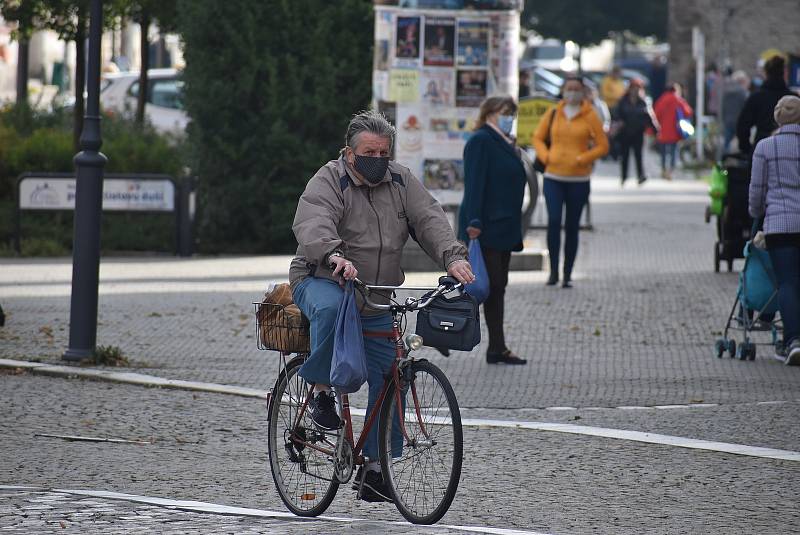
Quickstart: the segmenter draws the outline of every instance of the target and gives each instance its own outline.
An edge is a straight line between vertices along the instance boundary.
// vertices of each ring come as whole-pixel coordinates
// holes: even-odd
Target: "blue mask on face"
[[[512,128],[514,119],[514,115],[500,115],[498,118],[498,127],[501,131],[507,135],[510,135]]]

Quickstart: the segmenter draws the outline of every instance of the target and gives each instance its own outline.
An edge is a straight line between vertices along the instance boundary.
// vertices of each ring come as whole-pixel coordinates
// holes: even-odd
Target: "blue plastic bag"
[[[330,376],[331,385],[340,392],[347,394],[357,392],[367,379],[367,368],[361,320],[355,296],[353,281],[348,281],[345,286],[344,297],[337,314],[332,362]]]
[[[476,239],[471,239],[468,247],[469,259],[475,279],[474,282],[465,286],[465,291],[474,298],[479,304],[484,302],[488,297],[490,291],[489,278],[485,263],[482,254],[479,241]]]

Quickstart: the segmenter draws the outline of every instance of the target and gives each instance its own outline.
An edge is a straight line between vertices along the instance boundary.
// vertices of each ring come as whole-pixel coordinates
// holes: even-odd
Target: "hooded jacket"
[[[665,91],[658,99],[654,106],[654,113],[660,127],[657,136],[657,142],[665,144],[670,144],[680,142],[683,138],[678,128],[678,109],[682,112],[684,117],[691,117],[693,112],[691,107],[684,99],[680,97],[673,91]]]
[[[545,174],[549,173],[560,176],[588,176],[592,172],[593,161],[607,154],[609,146],[602,124],[592,105],[584,100],[577,115],[569,120],[564,112],[565,101],[560,102],[555,109],[555,113],[547,112],[538,126],[533,138],[533,143],[537,157],[545,163]],[[550,132],[550,146],[545,143],[548,131]],[[552,128],[549,126],[552,119]]]
[[[750,95],[746,100],[738,118],[736,127],[739,149],[743,154],[750,154],[757,143],[771,134],[779,126],[774,122],[773,112],[776,104],[783,96],[793,95],[782,78],[768,78],[759,89]],[[750,136],[750,130],[754,125],[756,129],[755,140],[751,145]]]
[[[358,270],[360,280],[372,285],[400,285],[405,280],[401,264],[403,247],[412,231],[423,249],[444,271],[451,262],[468,257],[466,247],[456,239],[452,229],[441,207],[408,168],[392,161],[383,180],[376,184],[365,183],[354,176],[342,157],[327,163],[311,178],[299,200],[292,228],[299,245],[289,271],[290,282],[293,287],[308,275],[336,280],[328,263],[328,255],[339,250]]]

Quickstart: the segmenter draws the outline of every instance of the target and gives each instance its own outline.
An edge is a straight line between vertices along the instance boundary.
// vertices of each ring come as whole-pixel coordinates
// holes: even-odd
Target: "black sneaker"
[[[498,364],[500,363],[514,365],[523,365],[527,364],[527,360],[519,357],[511,352],[511,351],[507,349],[500,353],[487,352],[486,357],[487,364]]]
[[[339,429],[341,422],[335,409],[335,400],[333,394],[328,392],[322,391],[313,396],[309,404],[310,414],[312,421],[321,428],[329,430]]]
[[[368,470],[364,476],[364,468],[362,465],[358,470],[353,483],[352,488],[358,492],[357,497],[363,501],[372,502],[388,502],[393,503],[390,491],[380,472]],[[363,485],[361,484],[363,476]]]

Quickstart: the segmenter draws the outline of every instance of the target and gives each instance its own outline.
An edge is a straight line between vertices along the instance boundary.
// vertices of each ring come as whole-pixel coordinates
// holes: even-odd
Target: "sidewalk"
[[[711,350],[735,296],[736,274],[713,274],[714,227],[702,221],[707,197],[705,184],[692,179],[650,180],[642,188],[630,183],[620,190],[616,165],[601,163],[592,185],[593,232],[583,232],[572,291],[544,287],[547,272],[513,272],[507,294],[507,335],[509,347],[530,360],[528,367],[490,367],[484,362],[485,342],[472,353],[443,358],[426,349],[421,353],[441,366],[451,378],[462,406],[500,409],[563,406],[586,407],[797,400],[800,370],[783,367],[761,346],[755,363],[716,359]],[[182,259],[102,259],[98,345],[118,345],[142,372],[167,378],[269,388],[277,369],[277,356],[256,350],[252,302],[259,300],[269,282],[285,280],[289,256]],[[57,362],[67,345],[71,260],[67,259],[10,259],[0,260],[0,300],[8,317],[6,327],[0,329],[0,357]],[[410,273],[408,283],[433,284],[439,273]],[[543,243],[543,231],[534,231],[533,237]]]

